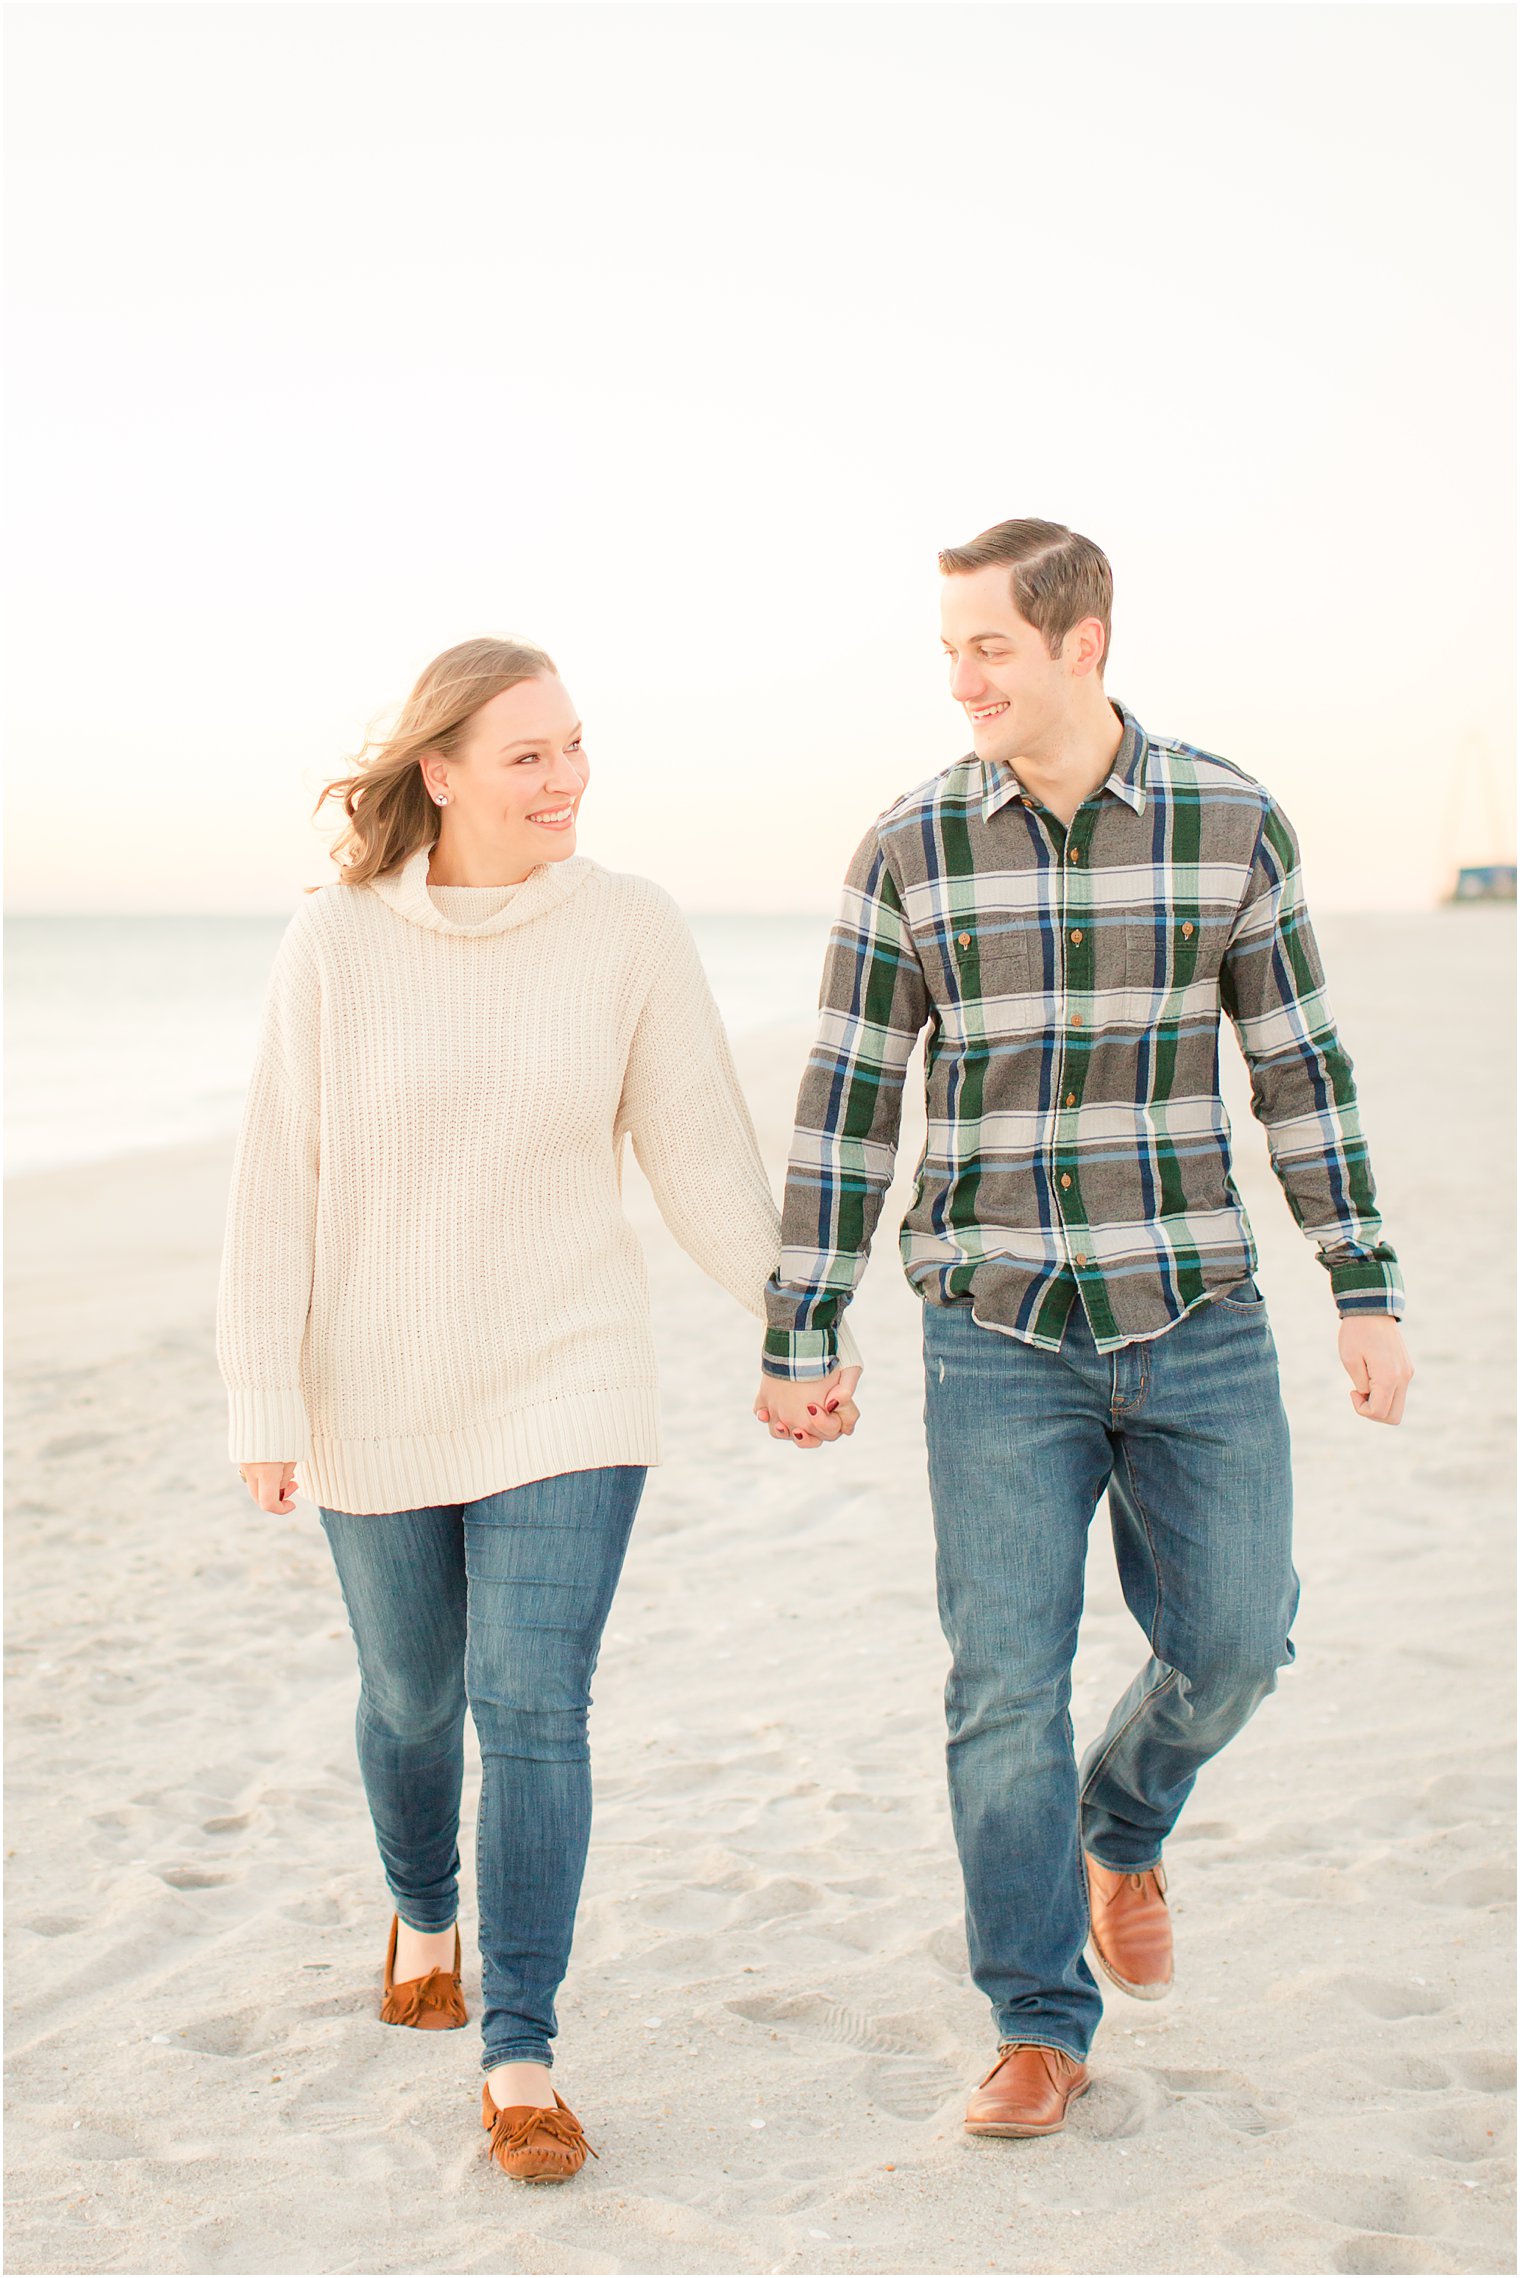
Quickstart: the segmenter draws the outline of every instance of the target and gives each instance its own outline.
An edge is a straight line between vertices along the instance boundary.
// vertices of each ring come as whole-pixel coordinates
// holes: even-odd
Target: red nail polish
[[[814,1404],[809,1404],[808,1409],[808,1413],[811,1415],[816,1415],[818,1411],[817,1408]]]

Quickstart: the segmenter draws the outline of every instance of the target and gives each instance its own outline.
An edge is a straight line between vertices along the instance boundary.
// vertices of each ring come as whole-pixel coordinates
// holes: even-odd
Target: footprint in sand
[[[860,2079],[860,2087],[872,2104],[904,2121],[924,2121],[936,2115],[951,2097],[964,2092],[965,2083],[947,2067],[931,2059],[894,2059],[887,2068],[875,2063]]]
[[[823,1995],[797,1995],[784,1997],[757,1996],[725,2003],[728,2010],[752,2022],[788,2028],[802,2035],[869,2054],[888,2056],[920,2056],[922,2045],[887,2033],[862,2014]]]
[[[964,1929],[958,1924],[945,1926],[930,1933],[924,1941],[924,1950],[939,1969],[958,1981],[964,1980],[970,1970]]]
[[[1386,2177],[1355,2174],[1310,2174],[1301,2178],[1294,2189],[1298,2207],[1331,2223],[1363,2233],[1390,2234],[1404,2238],[1426,2240],[1440,2235],[1444,2228],[1445,2203],[1441,2194],[1416,2180],[1401,2181]]]
[[[822,1894],[815,1885],[796,1878],[772,1877],[747,1896],[734,1910],[732,1918],[734,1924],[753,1928],[810,1912],[822,1903]]]
[[[322,1893],[315,1893],[293,1900],[277,1909],[281,1918],[305,1927],[324,1928],[337,1926],[342,1921],[342,1911],[336,1899]]]
[[[196,2020],[173,2037],[183,2049],[202,2055],[233,2058],[256,2052],[254,2023],[247,2014],[230,2013]]]
[[[87,2125],[77,2130],[71,2129],[64,2132],[61,2140],[68,2155],[79,2159],[109,2161],[143,2157],[143,2146],[112,2130],[96,2129]]]
[[[1338,2273],[1368,2274],[1368,2278],[1403,2278],[1403,2274],[1447,2273],[1456,2267],[1447,2255],[1414,2239],[1392,2234],[1361,2233],[1338,2244],[1333,2250],[1330,2267]]]
[[[1290,2124],[1288,2116],[1258,2101],[1253,2084],[1239,2074],[1225,2070],[1152,2067],[1153,2076],[1171,2095],[1194,2099],[1233,2133],[1250,2137],[1271,2134]]]
[[[1437,2111],[1427,2110],[1411,2117],[1400,2132],[1415,2151],[1446,2161],[1465,2164],[1494,2157],[1508,2146],[1508,2113],[1504,2109],[1486,2105]]]
[[[1105,2065],[1094,2069],[1091,2089],[1073,2109],[1072,2129],[1101,2141],[1111,2141],[1137,2135],[1151,2126],[1166,2107],[1166,2100],[1152,2074],[1130,2068],[1112,2069]]]
[[[925,2045],[928,2035],[910,2019],[874,2020],[821,1994],[780,1998],[758,1996],[726,2004],[728,2009],[752,2022],[788,2031],[804,2041],[815,2041],[864,2054],[875,2060],[862,2079],[862,2087],[878,2107],[904,2119],[924,2119],[935,2113],[962,2084],[952,2067],[934,2057]]]
[[[1435,2091],[1450,2087],[1452,2075],[1445,2065],[1424,2056],[1396,2054],[1366,2062],[1362,2069],[1368,2079],[1381,2086],[1419,2091]]]
[[[1331,1988],[1343,2000],[1379,2018],[1393,2022],[1436,2014],[1446,2006],[1439,1992],[1431,1987],[1355,1974],[1346,1974],[1330,1980]]]
[[[1413,1895],[1426,1898],[1432,1904],[1458,1906],[1471,1909],[1491,1909],[1514,1902],[1516,1894],[1516,1872],[1508,1866],[1484,1865],[1460,1870],[1425,1892],[1415,1889]]]

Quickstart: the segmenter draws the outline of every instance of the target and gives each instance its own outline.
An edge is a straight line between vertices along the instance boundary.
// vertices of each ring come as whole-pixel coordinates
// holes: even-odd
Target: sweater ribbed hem
[[[298,1467],[299,1490],[323,1508],[355,1515],[376,1515],[472,1501],[536,1480],[568,1472],[619,1465],[655,1465],[661,1460],[658,1390],[654,1386],[612,1387],[561,1398],[442,1434],[385,1439],[341,1440],[314,1434],[311,1456]]]

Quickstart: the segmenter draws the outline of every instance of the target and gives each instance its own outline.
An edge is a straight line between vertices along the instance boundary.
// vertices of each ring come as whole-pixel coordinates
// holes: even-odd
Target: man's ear
[[[1093,616],[1080,621],[1067,632],[1062,645],[1063,660],[1074,677],[1086,677],[1101,670],[1106,648],[1106,638],[1101,621]]]

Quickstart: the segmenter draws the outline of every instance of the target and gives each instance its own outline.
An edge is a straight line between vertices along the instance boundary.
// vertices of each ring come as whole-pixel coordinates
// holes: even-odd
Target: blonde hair
[[[370,739],[353,759],[351,772],[326,784],[313,813],[332,800],[341,802],[347,821],[331,848],[343,884],[364,885],[438,838],[438,817],[421,772],[420,761],[428,754],[454,757],[470,719],[491,697],[519,683],[557,672],[552,659],[542,650],[521,641],[481,638],[463,642],[433,659],[418,677],[388,734]]]
[[[1067,632],[1085,618],[1097,618],[1104,630],[1104,647],[1098,670],[1100,679],[1107,662],[1110,638],[1113,583],[1109,562],[1097,544],[1061,525],[1027,517],[994,525],[966,545],[942,550],[937,558],[943,575],[966,574],[988,566],[1005,565],[1012,569],[1011,592],[1019,614],[1043,636],[1049,654],[1056,655]]]

